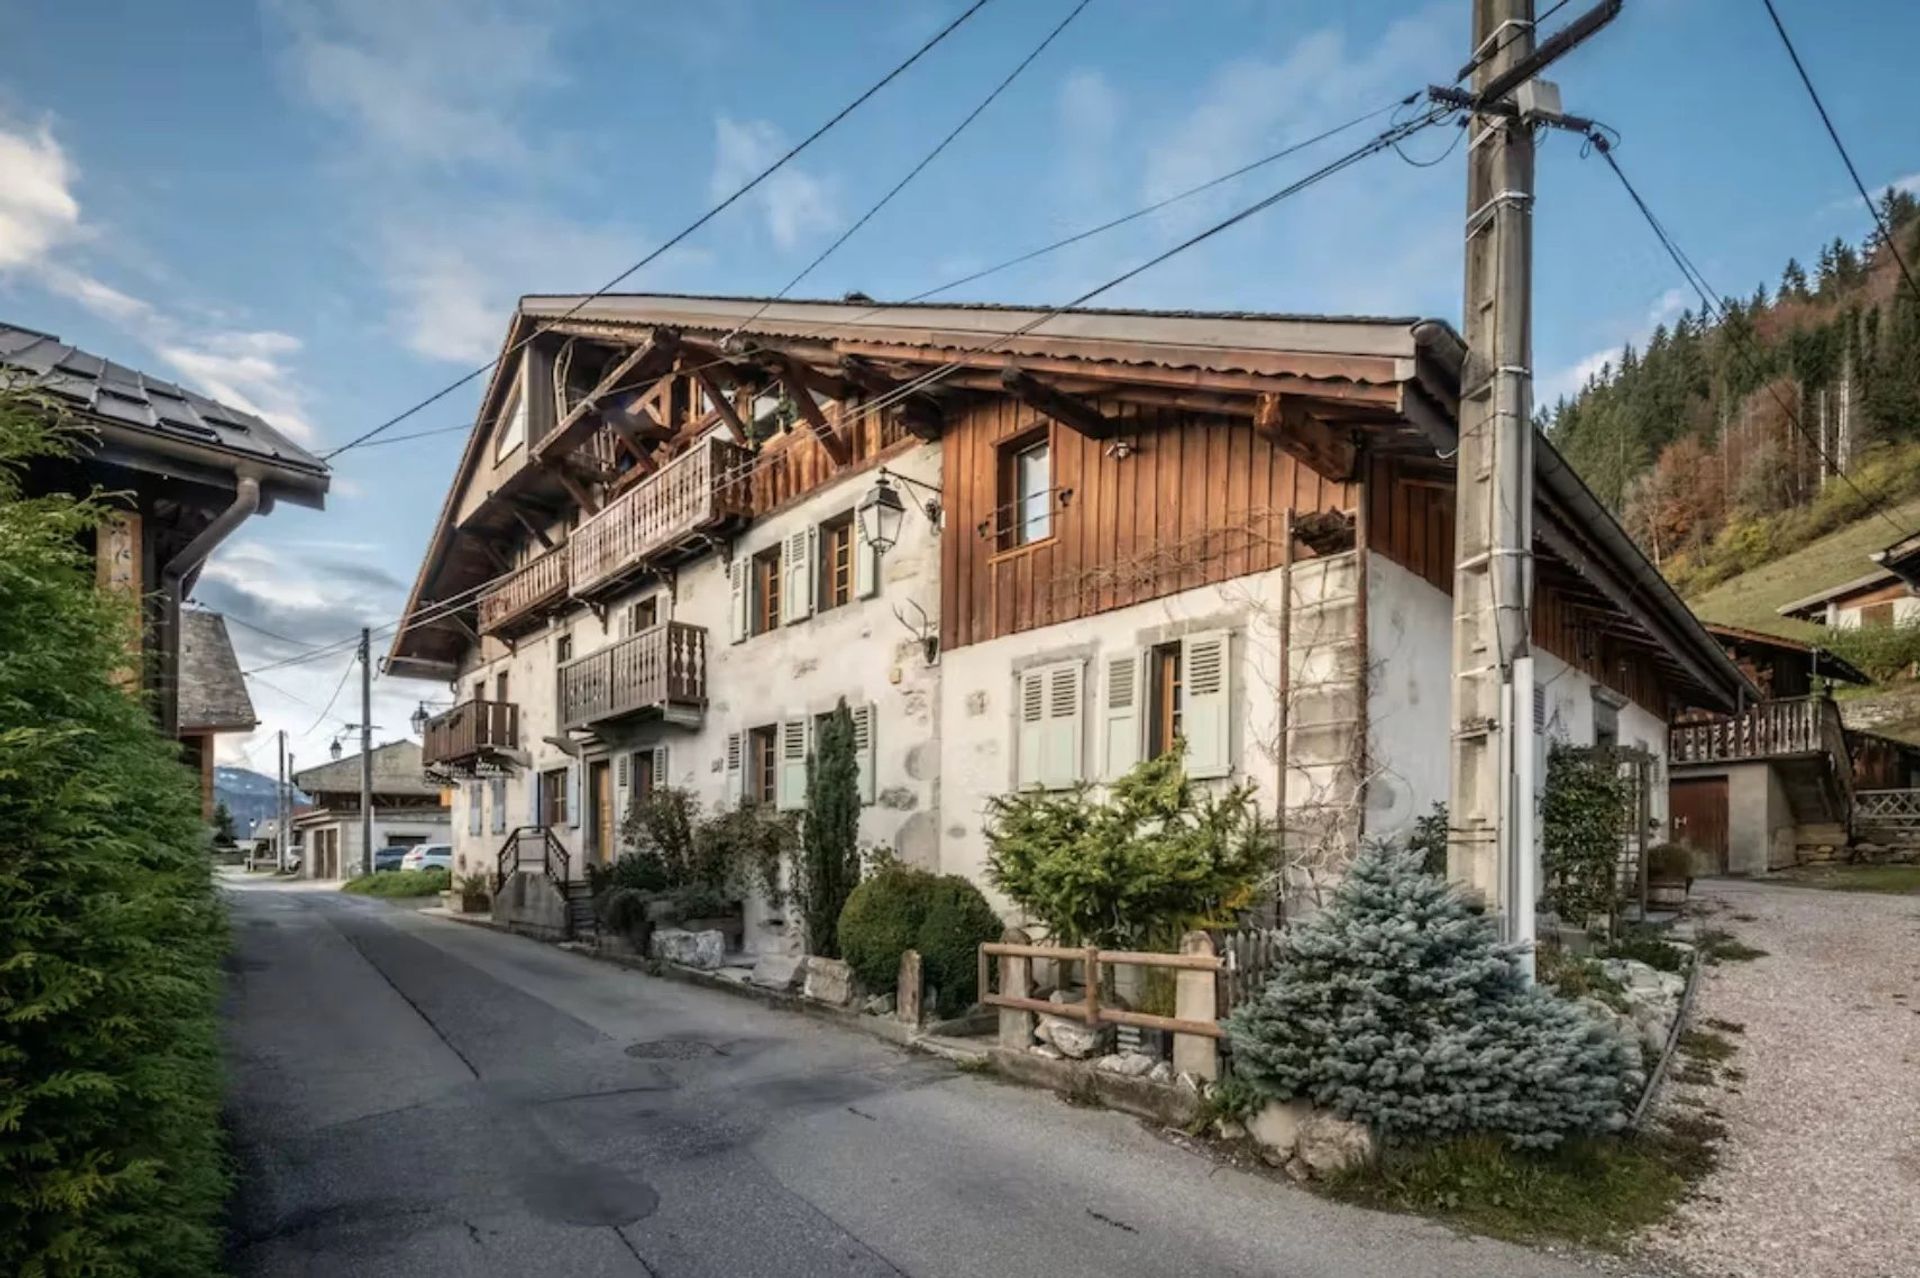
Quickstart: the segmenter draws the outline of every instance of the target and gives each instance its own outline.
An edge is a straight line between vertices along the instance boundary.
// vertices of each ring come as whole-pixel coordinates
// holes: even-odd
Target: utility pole
[[[362,670],[362,713],[360,725],[361,745],[360,792],[362,855],[362,874],[372,875],[374,866],[372,840],[373,820],[372,815],[371,704],[370,627],[363,627],[359,642],[358,657]]]
[[[279,872],[284,873],[287,868],[287,854],[289,839],[290,804],[288,790],[288,760],[285,729],[278,731],[278,760],[279,774],[277,791],[276,864]]]
[[[1531,652],[1534,449],[1532,418],[1531,286],[1535,124],[1573,125],[1559,110],[1557,88],[1533,77],[1617,15],[1622,0],[1606,0],[1536,49],[1533,0],[1473,0],[1472,93],[1432,89],[1433,99],[1467,107],[1469,115],[1464,328],[1468,351],[1461,378],[1457,472],[1449,851],[1449,876],[1479,896],[1500,921],[1506,940],[1533,941],[1536,882],[1534,677]]]

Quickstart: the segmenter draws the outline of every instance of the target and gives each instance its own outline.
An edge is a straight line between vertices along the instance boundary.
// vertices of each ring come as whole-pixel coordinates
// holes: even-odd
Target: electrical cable
[[[990,0],[973,0],[972,4],[908,56],[812,132],[731,193],[650,252],[573,305],[566,313],[554,318],[504,349],[500,355],[469,371],[447,385],[343,445],[321,455],[324,462],[369,441],[483,375],[541,336],[670,251],[799,155],[913,65],[977,13]]]

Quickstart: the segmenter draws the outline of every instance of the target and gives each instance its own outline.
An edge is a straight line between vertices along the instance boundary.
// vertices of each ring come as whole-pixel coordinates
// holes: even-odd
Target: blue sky
[[[536,0],[274,0],[177,5],[0,0],[0,316],[260,410],[318,449],[340,443],[492,355],[517,294],[590,289],[625,267],[834,110],[959,10],[961,0],[861,4],[760,0],[541,3]],[[796,292],[902,297],[1119,214],[1451,75],[1467,51],[1468,0],[1336,4],[1326,0],[1098,0],[930,170]],[[1621,161],[1713,282],[1742,294],[1837,234],[1858,240],[1869,225],[1756,0],[1629,0],[1623,17],[1556,69],[1567,107],[1618,128]],[[1426,167],[1381,155],[1106,296],[1104,304],[1459,316],[1463,158]],[[776,290],[896,179],[1071,8],[1071,0],[999,0],[795,164],[628,287],[757,294]],[[345,454],[325,513],[281,510],[244,528],[208,567],[198,596],[236,617],[288,636],[325,641],[397,615],[461,446],[456,433]],[[1535,362],[1546,398],[1686,304],[1675,274],[1600,163],[1553,135],[1539,157]],[[1920,121],[1897,95],[1920,41],[1920,6],[1905,0],[1778,0],[1868,184],[1920,186]],[[1114,233],[973,285],[956,298],[1060,302],[1338,153],[1338,140]],[[346,666],[335,658],[269,672],[253,686],[264,729],[224,751],[272,770],[271,730],[286,727],[301,761],[316,762],[354,703],[320,714]],[[381,681],[374,716],[392,737],[428,685]],[[474,394],[463,391],[393,433],[469,421]],[[236,627],[245,665],[298,650]],[[1450,138],[1437,130],[1406,144],[1410,159],[1436,158]]]

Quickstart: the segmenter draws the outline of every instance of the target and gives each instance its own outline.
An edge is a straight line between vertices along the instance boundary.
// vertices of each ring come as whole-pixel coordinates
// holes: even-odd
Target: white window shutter
[[[856,597],[864,599],[876,596],[880,589],[880,558],[875,547],[867,537],[864,522],[857,511],[852,521],[854,542],[853,550],[854,582],[854,592]]]
[[[540,773],[530,772],[525,776],[527,793],[527,808],[528,818],[526,824],[540,826],[545,824],[546,815],[542,810],[542,787]]]
[[[1047,667],[1046,711],[1041,783],[1048,789],[1068,788],[1082,780],[1083,704],[1083,663],[1076,661]]]
[[[570,829],[580,827],[582,817],[581,806],[582,800],[581,771],[579,763],[570,763],[566,769],[567,799],[567,824]]]
[[[480,782],[474,781],[465,786],[468,809],[468,833],[473,836],[483,833],[483,821]]]
[[[745,798],[744,738],[740,732],[727,733],[725,760],[725,793],[728,798],[737,803]]]
[[[615,785],[618,790],[627,790],[631,784],[631,755],[623,754],[616,758],[616,772]]]
[[[748,634],[750,593],[748,589],[750,561],[746,556],[736,551],[735,556],[729,566],[731,597],[729,637],[731,642],[737,643],[744,641]]]
[[[1186,771],[1191,778],[1226,777],[1231,771],[1230,639],[1227,631],[1211,631],[1183,637],[1181,655],[1184,696],[1183,734],[1186,741]]]
[[[1017,695],[1016,787],[1023,790],[1042,785],[1042,761],[1045,731],[1045,668],[1034,668],[1023,672],[1018,676]]]
[[[783,576],[781,594],[781,624],[790,624],[806,619],[813,611],[813,546],[814,530],[809,526],[791,534],[782,542],[781,565]]]
[[[776,807],[781,810],[803,810],[806,803],[807,766],[810,743],[809,720],[803,717],[781,721],[779,726],[776,786]]]
[[[493,778],[490,783],[491,825],[492,833],[504,833],[507,828],[507,806],[506,783],[504,778]]]
[[[862,804],[872,804],[876,797],[876,767],[875,732],[877,709],[872,703],[866,703],[852,708],[851,713],[855,753],[857,762],[859,793]]]
[[[1108,655],[1105,664],[1105,689],[1103,709],[1104,775],[1108,780],[1118,780],[1141,760],[1144,719],[1142,712],[1143,677],[1141,653],[1137,651]]]
[[[652,759],[652,785],[656,791],[667,787],[670,783],[668,773],[668,747],[664,743],[651,747]]]

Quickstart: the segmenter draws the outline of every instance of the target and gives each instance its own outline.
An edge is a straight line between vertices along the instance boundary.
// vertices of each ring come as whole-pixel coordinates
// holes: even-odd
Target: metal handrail
[[[522,839],[537,835],[541,845],[540,868],[547,878],[564,894],[569,870],[569,854],[547,825],[530,825],[518,826],[507,835],[498,854],[496,864],[496,892],[502,889],[512,873],[520,871],[528,862],[521,852]]]

